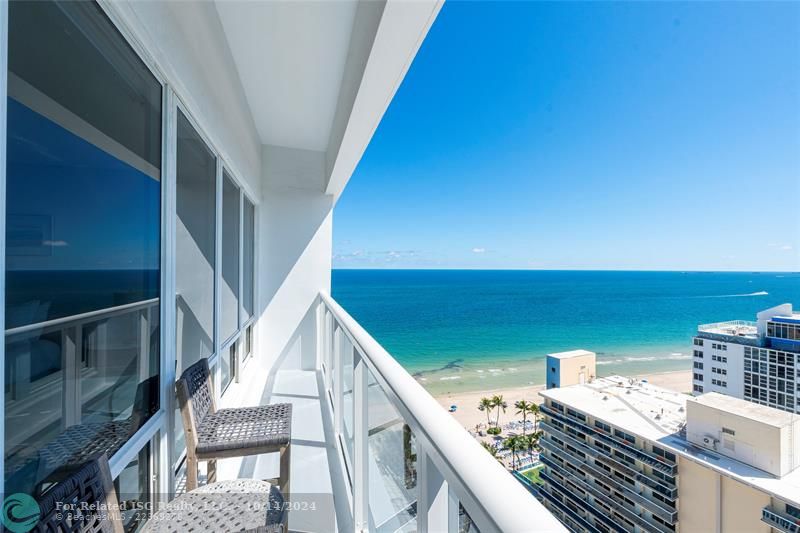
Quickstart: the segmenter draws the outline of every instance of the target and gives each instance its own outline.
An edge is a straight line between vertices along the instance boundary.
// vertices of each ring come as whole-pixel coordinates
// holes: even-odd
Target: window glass
[[[254,300],[254,256],[255,208],[253,204],[244,197],[243,222],[243,248],[242,255],[243,287],[242,302],[243,322],[253,316]]]
[[[104,451],[111,457],[159,407],[158,382],[160,329],[161,86],[95,3],[11,2],[9,8],[7,155],[7,207],[5,377],[5,490],[35,494],[57,481],[64,472],[86,460],[85,453]]]
[[[222,214],[222,276],[220,291],[221,306],[220,313],[220,336],[223,341],[227,339],[238,330],[239,286],[239,247],[240,209],[240,191],[226,171],[223,179]]]
[[[114,487],[119,501],[123,528],[125,532],[133,532],[141,529],[149,517],[152,506],[152,494],[150,483],[152,478],[149,460],[151,447],[149,442],[122,471],[114,481]]]
[[[176,322],[177,345],[176,350],[180,372],[202,358],[210,356],[214,350],[214,288],[215,254],[216,158],[184,115],[179,111],[177,124],[176,181]]]
[[[214,314],[216,187],[216,158],[183,113],[179,109],[177,119],[176,175],[176,338],[177,375],[202,358],[210,356],[214,350]],[[179,459],[185,451],[185,441],[180,410],[176,406],[175,421],[174,458]]]

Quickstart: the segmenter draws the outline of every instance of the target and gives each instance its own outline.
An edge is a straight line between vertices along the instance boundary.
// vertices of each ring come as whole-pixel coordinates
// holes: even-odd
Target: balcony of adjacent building
[[[800,519],[793,516],[775,511],[772,507],[768,506],[762,509],[762,516],[761,520],[775,530],[787,533],[800,533]]]

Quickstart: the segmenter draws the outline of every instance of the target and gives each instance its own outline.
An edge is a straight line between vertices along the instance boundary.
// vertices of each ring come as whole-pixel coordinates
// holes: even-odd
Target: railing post
[[[355,359],[353,387],[354,393],[354,429],[353,433],[354,443],[353,517],[356,532],[367,531],[369,527],[369,481],[368,470],[369,452],[368,447],[369,443],[368,398],[368,370],[361,354],[356,351],[357,355]]]
[[[436,533],[457,531],[457,498],[455,502],[456,516],[453,522],[451,515],[451,499],[455,497],[449,489],[448,484],[427,453],[422,441],[418,439],[418,490],[417,513],[417,530],[422,533]]]
[[[340,435],[342,427],[342,404],[343,392],[342,381],[343,373],[342,369],[341,330],[334,320],[332,328],[332,336],[333,360],[332,369],[334,373],[333,386],[334,422],[334,431],[335,435]]]
[[[456,494],[450,486],[448,486],[448,503],[447,507],[448,521],[448,533],[457,533],[460,531],[459,512],[460,502]]]
[[[63,422],[65,428],[78,424],[80,420],[80,381],[79,377],[80,369],[80,359],[82,339],[82,325],[62,329],[62,357],[63,387],[62,392],[64,396],[63,403]]]

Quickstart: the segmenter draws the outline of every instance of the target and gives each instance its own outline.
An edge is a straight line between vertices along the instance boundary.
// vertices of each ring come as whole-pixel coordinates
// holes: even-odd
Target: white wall
[[[263,201],[257,220],[259,240],[259,286],[257,302],[259,354],[266,369],[271,367],[279,360],[282,368],[297,368],[314,369],[316,362],[316,319],[311,307],[320,291],[330,292],[333,197],[324,193],[324,152],[312,151],[266,146],[264,150]]]

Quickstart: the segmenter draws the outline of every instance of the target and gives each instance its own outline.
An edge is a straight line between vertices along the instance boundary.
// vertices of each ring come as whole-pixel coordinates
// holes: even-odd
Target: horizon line
[[[603,269],[593,268],[516,268],[512,267],[506,268],[444,267],[402,267],[388,268],[340,267],[331,267],[331,271],[338,270],[352,270],[377,271],[384,270],[389,271],[393,270],[424,271],[527,271],[550,272],[653,272],[676,273],[729,273],[752,274],[800,274],[800,271],[768,270],[704,270],[682,269],[662,269],[610,268]]]

